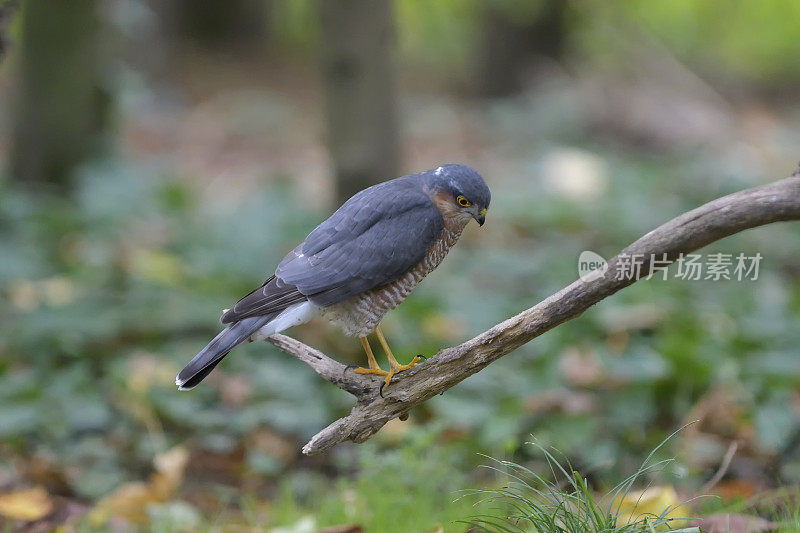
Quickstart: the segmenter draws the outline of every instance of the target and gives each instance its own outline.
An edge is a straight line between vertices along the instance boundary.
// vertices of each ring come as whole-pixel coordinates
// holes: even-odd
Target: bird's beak
[[[487,212],[487,208],[483,208],[478,216],[475,217],[476,221],[478,222],[480,226],[484,226],[483,225],[485,221],[485,216]]]

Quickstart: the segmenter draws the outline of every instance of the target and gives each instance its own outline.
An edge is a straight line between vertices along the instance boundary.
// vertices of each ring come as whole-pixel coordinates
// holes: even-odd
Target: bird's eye
[[[471,203],[465,196],[461,195],[459,195],[456,199],[457,202],[459,206],[464,207],[468,207],[472,204]]]

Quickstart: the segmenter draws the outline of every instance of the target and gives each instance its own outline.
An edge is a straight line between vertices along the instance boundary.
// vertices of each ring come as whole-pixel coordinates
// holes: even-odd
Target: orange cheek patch
[[[441,213],[446,216],[450,215],[454,215],[458,210],[458,208],[454,202],[453,196],[447,193],[441,192],[431,196],[434,202]]]

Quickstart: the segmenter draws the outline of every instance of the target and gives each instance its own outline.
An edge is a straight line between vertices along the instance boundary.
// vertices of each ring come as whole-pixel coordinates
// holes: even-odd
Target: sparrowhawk
[[[228,325],[177,375],[176,382],[181,391],[191,389],[201,382],[232,349],[258,331],[267,336],[321,316],[341,326],[345,333],[359,337],[368,358],[368,368],[355,368],[356,373],[385,376],[387,386],[394,375],[415,365],[419,356],[404,366],[395,359],[380,328],[380,323],[385,314],[399,305],[428,273],[435,269],[459,238],[466,224],[473,218],[482,226],[490,201],[490,191],[479,173],[466,165],[448,164],[428,171],[401,177],[372,186],[356,194],[309,234],[305,241],[284,257],[273,274],[259,287],[244,297],[222,316],[222,323]],[[385,352],[391,368],[387,372],[378,366],[366,336],[374,331]]]

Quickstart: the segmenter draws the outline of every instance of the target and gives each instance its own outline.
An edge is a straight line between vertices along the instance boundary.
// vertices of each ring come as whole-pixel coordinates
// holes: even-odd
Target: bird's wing
[[[307,301],[307,297],[298,291],[295,286],[284,283],[274,275],[269,278],[258,288],[239,300],[235,306],[223,314],[221,321],[225,324],[234,322],[245,318],[257,316],[274,315],[299,302]]]
[[[294,286],[314,304],[324,306],[335,304],[368,290],[394,281],[420,263],[441,233],[445,223],[441,213],[430,198],[413,179],[400,178],[371,187],[359,193],[349,200],[327,220],[315,229],[303,243],[285,257],[276,270],[277,279],[288,285]]]

